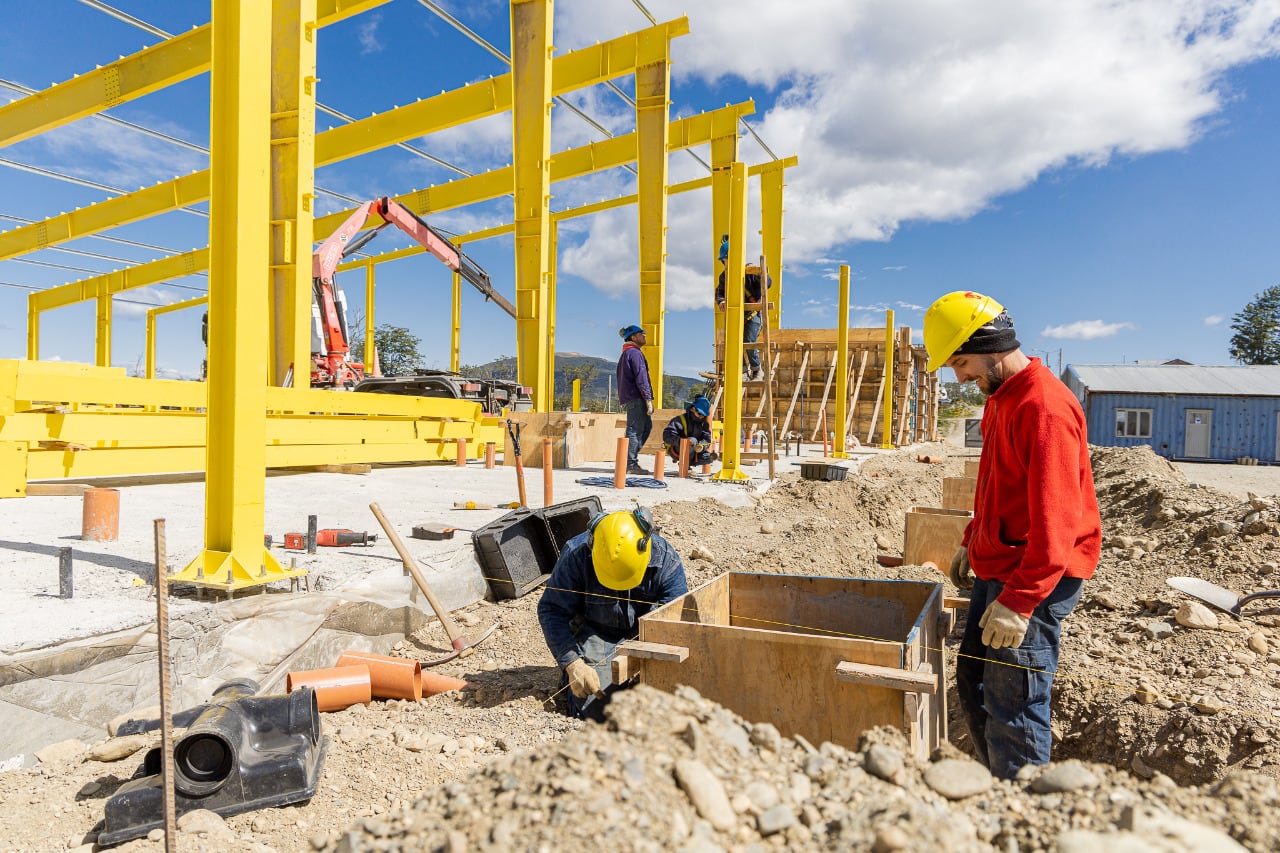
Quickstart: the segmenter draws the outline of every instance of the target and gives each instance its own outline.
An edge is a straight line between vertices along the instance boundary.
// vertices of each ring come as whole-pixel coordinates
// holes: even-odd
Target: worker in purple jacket
[[[619,333],[624,342],[616,370],[620,403],[626,414],[626,427],[625,434],[628,440],[628,473],[643,475],[651,473],[639,465],[638,454],[648,439],[652,429],[653,395],[647,362],[641,350],[646,342],[646,334],[640,326],[634,324],[621,329]]]

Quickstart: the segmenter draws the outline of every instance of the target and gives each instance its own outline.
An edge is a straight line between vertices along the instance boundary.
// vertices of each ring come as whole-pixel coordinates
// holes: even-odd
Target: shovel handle
[[[370,504],[370,509],[380,524],[399,555],[405,567],[427,599],[433,611],[442,624],[454,648],[459,648],[459,642],[465,643],[461,633],[437,599],[402,541],[389,522],[378,504],[375,502]]]
[[[1234,609],[1238,613],[1240,609],[1243,605],[1256,599],[1271,598],[1280,598],[1280,590],[1269,590],[1254,593],[1241,597],[1238,601]]]

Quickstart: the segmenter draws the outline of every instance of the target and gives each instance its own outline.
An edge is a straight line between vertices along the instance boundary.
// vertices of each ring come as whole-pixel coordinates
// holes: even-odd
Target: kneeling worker
[[[663,431],[662,436],[667,455],[679,464],[680,460],[680,443],[682,439],[690,439],[689,465],[706,465],[718,459],[718,455],[710,452],[712,438],[710,414],[712,406],[705,396],[699,395],[685,407],[684,413],[671,419]]]
[[[606,699],[602,691],[612,683],[611,662],[619,642],[637,637],[639,617],[689,591],[681,558],[665,539],[657,535],[647,509],[599,513],[586,532],[569,539],[554,567],[536,611],[548,647],[565,674],[562,683],[569,686],[568,713],[579,718],[602,720],[602,709]]]

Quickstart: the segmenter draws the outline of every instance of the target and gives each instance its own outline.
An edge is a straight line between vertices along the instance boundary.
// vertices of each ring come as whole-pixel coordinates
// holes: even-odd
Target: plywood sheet
[[[976,489],[976,478],[964,477],[949,477],[943,479],[943,499],[942,503],[944,508],[971,511],[974,507],[974,501]]]
[[[972,513],[963,510],[926,507],[912,507],[907,512],[905,526],[904,561],[907,565],[922,565],[926,562],[931,562],[940,568],[949,566],[951,558],[960,546],[965,528],[972,517]]]

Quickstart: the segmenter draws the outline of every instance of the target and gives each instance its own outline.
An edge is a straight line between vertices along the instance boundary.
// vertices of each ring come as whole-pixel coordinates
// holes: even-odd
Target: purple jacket
[[[640,348],[634,344],[628,342],[623,344],[623,349],[616,368],[619,398],[619,402],[623,404],[636,399],[652,400],[653,396],[650,382],[647,362]]]

